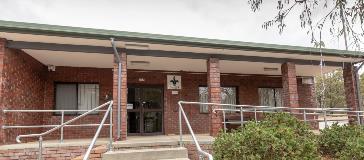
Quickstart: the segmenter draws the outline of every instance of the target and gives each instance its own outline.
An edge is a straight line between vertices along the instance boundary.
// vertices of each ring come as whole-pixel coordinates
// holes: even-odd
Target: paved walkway
[[[179,135],[159,135],[155,136],[130,136],[124,141],[119,141],[113,142],[116,144],[128,144],[139,143],[168,142],[178,142],[179,140]],[[43,141],[43,147],[56,147],[77,146],[86,146],[90,145],[91,141],[91,137],[90,139],[66,139],[61,144],[59,140],[49,140]],[[18,149],[33,148],[38,148],[39,146],[38,142],[36,141],[34,142],[22,143],[16,144],[4,145],[0,146],[0,150]],[[214,139],[214,138],[206,134],[200,134],[196,136],[200,144],[202,144],[211,143]],[[96,141],[96,145],[99,145],[108,144],[108,138],[99,138],[97,142]],[[186,143],[192,143],[192,140],[191,135],[183,135],[183,141]]]

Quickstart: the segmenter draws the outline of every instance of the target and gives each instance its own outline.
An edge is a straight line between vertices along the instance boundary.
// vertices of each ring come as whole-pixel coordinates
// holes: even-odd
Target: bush
[[[338,159],[346,160],[350,159],[351,160],[363,160],[364,158],[364,139],[363,137],[359,137],[357,138],[353,138],[349,139],[346,143],[346,146],[342,149],[340,153],[336,154],[336,157],[340,158]]]
[[[364,147],[364,131],[362,127],[354,125],[346,126],[348,125],[340,126],[335,124],[328,128],[322,130],[319,138],[319,145],[320,151],[322,155],[332,157],[330,158],[349,159],[364,159],[364,155],[363,151]]]
[[[305,124],[301,122],[291,115],[284,113],[278,113],[274,114],[268,114],[264,120],[258,123],[252,122],[247,123],[244,127],[233,131],[230,133],[220,133],[218,137],[215,140],[213,145],[214,155],[214,159],[223,160],[264,159],[319,159],[316,139],[314,135]]]

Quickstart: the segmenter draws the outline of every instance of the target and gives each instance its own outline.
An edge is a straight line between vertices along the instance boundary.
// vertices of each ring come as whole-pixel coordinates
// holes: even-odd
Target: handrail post
[[[257,122],[257,110],[258,109],[254,108],[254,112],[255,122]]]
[[[360,113],[359,112],[355,112],[357,113],[357,117],[358,125],[361,125],[360,118]]]
[[[39,142],[38,155],[38,160],[42,160],[42,143],[43,139],[41,135],[39,138]]]
[[[181,148],[183,146],[182,141],[182,116],[181,105],[183,105],[179,102],[178,101],[179,109],[179,135],[180,133],[179,137],[180,135],[179,140],[179,144]]]
[[[327,121],[327,113],[325,109],[324,111],[324,118],[325,128],[329,127],[328,126]]]
[[[240,113],[241,123],[241,127],[243,127],[244,121],[244,119],[242,107],[240,107]]]
[[[304,123],[308,122],[307,121],[306,112],[305,108],[303,111],[304,119]]]
[[[226,110],[223,110],[223,121],[224,129],[224,133],[226,133],[226,119],[225,116],[226,118],[225,111]]]
[[[112,151],[113,135],[112,137],[113,132],[112,134],[113,128],[113,119],[112,114],[113,116],[113,112],[112,105],[110,109],[109,119],[110,123],[109,121],[109,146],[108,150],[111,151]]]
[[[60,139],[61,144],[62,143],[64,139],[64,127],[62,126],[60,130],[61,132],[61,133],[60,137],[61,135]],[[64,122],[64,111],[62,111],[61,114],[61,126]]]

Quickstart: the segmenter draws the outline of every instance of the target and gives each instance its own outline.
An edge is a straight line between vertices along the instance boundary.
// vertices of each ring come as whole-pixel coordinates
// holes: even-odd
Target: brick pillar
[[[355,67],[354,65],[349,63],[345,63],[343,70],[343,74],[344,84],[345,94],[347,107],[354,111],[358,110],[357,105],[358,107],[357,99],[356,90],[357,92],[356,86],[355,71]],[[356,122],[356,118],[355,120],[354,117],[349,118],[349,120],[350,123]]]
[[[3,97],[3,70],[4,62],[5,49],[6,39],[4,39],[0,38],[0,126],[3,126],[5,123],[5,115],[2,111],[4,108],[2,97]],[[5,130],[0,128],[0,145],[3,144],[5,144],[6,141]]]
[[[117,125],[118,115],[117,111],[118,111],[117,107],[118,101],[117,103],[118,97],[117,93],[118,87],[118,63],[114,63],[113,72],[113,98],[114,102],[113,107],[113,125],[114,123],[113,130],[113,135],[115,140],[125,140],[127,136],[127,89],[127,56],[125,52],[122,52],[120,55],[122,69],[121,76],[121,126],[120,124],[121,134],[120,139],[117,139]],[[116,58],[114,55],[114,59]]]
[[[221,95],[220,80],[220,76],[219,59],[215,58],[209,58],[207,61],[207,80],[208,90],[209,102],[214,103],[221,103]],[[213,114],[212,109],[220,107],[218,106],[212,106],[209,108],[210,120],[210,135],[212,136],[216,136],[222,128],[221,114],[220,112],[214,113]]]
[[[295,64],[290,62],[285,62],[287,63],[282,64],[281,68],[282,76],[283,96],[282,94],[283,106],[285,107],[298,108],[299,106],[299,101],[297,87],[297,82],[296,73]],[[299,111],[295,111],[293,112],[297,112]]]

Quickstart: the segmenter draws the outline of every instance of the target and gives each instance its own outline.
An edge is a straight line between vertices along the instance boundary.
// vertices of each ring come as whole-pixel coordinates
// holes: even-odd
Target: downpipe
[[[120,139],[121,135],[121,127],[120,129],[121,121],[121,88],[121,62],[119,54],[116,48],[114,38],[110,38],[111,40],[111,44],[113,48],[115,57],[116,57],[115,62],[116,63],[118,63],[118,76],[117,93],[117,139]]]

